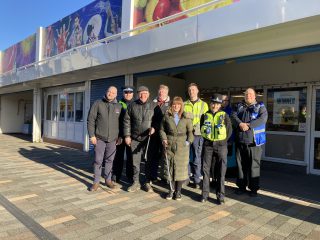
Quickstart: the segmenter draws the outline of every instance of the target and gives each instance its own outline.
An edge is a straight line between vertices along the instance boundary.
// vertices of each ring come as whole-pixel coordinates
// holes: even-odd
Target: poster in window
[[[273,124],[288,125],[298,125],[299,103],[299,91],[280,91],[278,92],[274,92],[274,96],[273,117]]]

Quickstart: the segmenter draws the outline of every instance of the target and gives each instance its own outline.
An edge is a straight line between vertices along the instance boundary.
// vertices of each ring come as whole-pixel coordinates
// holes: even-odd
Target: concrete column
[[[134,4],[134,0],[128,0],[126,1],[122,1],[122,17],[121,28],[121,32],[123,32],[129,30],[133,28],[133,22]],[[130,36],[130,34],[124,34],[126,35],[122,35],[121,38],[125,38]]]
[[[0,76],[2,73],[2,58],[4,53],[1,51],[0,52]]]
[[[134,79],[133,74],[128,74],[126,75],[125,76],[125,85],[135,86],[134,85]]]
[[[87,119],[90,108],[90,101],[91,93],[90,95],[91,87],[91,81],[86,81],[85,84],[84,102],[84,132],[83,137],[84,135],[83,144],[83,151],[89,151],[89,137],[87,127]]]
[[[32,136],[33,142],[40,142],[42,141],[41,136],[41,119],[42,93],[42,89],[38,87],[35,87],[33,91],[33,129]]]
[[[41,27],[39,27],[37,31],[36,44],[36,62],[43,60],[44,55],[43,50],[44,52],[45,36],[45,28]]]

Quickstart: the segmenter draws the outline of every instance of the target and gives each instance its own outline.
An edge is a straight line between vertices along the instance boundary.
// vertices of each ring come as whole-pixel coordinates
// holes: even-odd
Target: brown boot
[[[111,180],[105,180],[105,182],[106,186],[110,188],[111,189],[115,189],[116,186],[114,184]]]
[[[97,190],[99,187],[99,183],[92,183],[94,184],[90,187],[90,191],[97,191]]]

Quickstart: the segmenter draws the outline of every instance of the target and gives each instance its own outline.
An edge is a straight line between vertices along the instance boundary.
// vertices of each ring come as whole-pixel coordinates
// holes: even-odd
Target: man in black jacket
[[[121,105],[117,102],[116,98],[117,94],[117,87],[111,86],[107,90],[103,99],[95,101],[90,110],[87,121],[87,126],[90,139],[91,143],[95,146],[94,178],[94,182],[89,191],[96,191],[99,187],[100,178],[102,170],[102,164],[105,160],[105,165],[104,174],[106,186],[112,189],[116,186],[111,182],[112,171],[112,167],[114,158],[116,151],[116,146],[120,140],[119,135],[119,118],[121,110]]]
[[[128,189],[129,192],[134,192],[140,188],[139,179],[141,158],[147,151],[147,157],[145,167],[145,181],[143,185],[144,190],[148,192],[153,192],[151,185],[150,186],[151,165],[150,150],[148,153],[147,149],[148,141],[151,135],[156,131],[160,121],[161,117],[161,113],[158,112],[157,104],[149,101],[149,92],[148,88],[144,86],[140,86],[138,89],[138,96],[140,98],[136,100],[129,105],[124,118],[124,131],[125,143],[129,146],[131,146],[133,162],[133,183]]]
[[[254,89],[248,88],[245,92],[245,97],[244,101],[239,103],[236,110],[232,114],[232,118],[235,130],[236,156],[238,171],[237,186],[240,188],[235,191],[238,195],[246,192],[246,187],[250,188],[250,196],[257,196],[257,192],[259,188],[260,170],[260,164],[262,152],[261,146],[265,143],[265,126],[268,116],[267,110],[263,103],[258,103],[256,100],[256,93]]]

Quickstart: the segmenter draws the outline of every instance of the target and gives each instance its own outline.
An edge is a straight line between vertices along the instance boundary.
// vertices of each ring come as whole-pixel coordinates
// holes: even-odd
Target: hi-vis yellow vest
[[[200,128],[200,119],[203,113],[207,112],[209,109],[208,104],[200,99],[198,99],[200,100],[194,103],[196,104],[191,104],[193,103],[189,100],[187,100],[184,104],[184,112],[193,114],[192,115],[192,118],[194,130],[194,135],[201,135]]]
[[[227,137],[227,132],[225,122],[225,112],[221,111],[222,112],[217,112],[213,117],[213,114],[209,112],[205,113],[204,118],[204,123],[201,128],[201,133],[202,137],[211,141],[218,141],[225,140]]]

